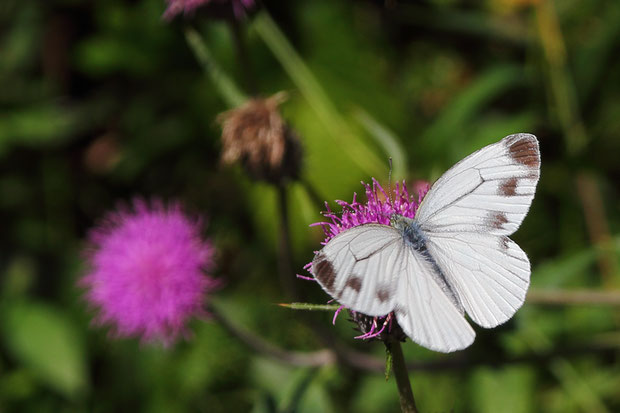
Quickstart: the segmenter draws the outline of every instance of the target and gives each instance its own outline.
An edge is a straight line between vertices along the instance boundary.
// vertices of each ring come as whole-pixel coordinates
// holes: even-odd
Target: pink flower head
[[[143,200],[135,199],[131,208],[124,206],[106,216],[102,225],[92,230],[88,237],[92,246],[86,253],[90,271],[78,283],[87,289],[86,297],[91,305],[99,309],[95,323],[113,325],[116,335],[127,337],[139,336],[146,341],[162,340],[166,345],[175,340],[180,333],[186,333],[185,325],[192,316],[204,316],[203,303],[206,294],[218,287],[220,282],[202,273],[211,269],[214,249],[210,243],[200,238],[201,221],[188,218],[183,212],[180,203],[173,203],[166,206],[160,201],[155,200],[149,203]]]
[[[187,15],[192,15],[200,8],[204,6],[212,6],[213,12],[215,14],[226,14],[226,10],[232,10],[235,18],[239,19],[243,17],[247,11],[251,9],[255,4],[255,0],[166,0],[168,5],[163,16],[165,20],[170,20],[181,14]]]
[[[363,183],[367,199],[366,203],[357,202],[357,194],[354,195],[351,203],[339,200],[335,202],[343,208],[341,213],[333,213],[326,202],[327,213],[323,215],[331,220],[331,222],[318,222],[310,226],[322,226],[325,233],[325,240],[320,244],[325,245],[335,236],[339,233],[356,226],[369,223],[375,223],[390,225],[390,218],[394,213],[409,218],[414,218],[419,204],[430,188],[429,184],[423,181],[417,181],[414,187],[417,191],[417,199],[409,193],[404,180],[396,184],[389,195],[384,189],[373,177],[372,185]],[[400,339],[404,339],[404,334],[391,313],[383,317],[372,317],[350,310],[352,321],[357,323],[362,335],[355,337],[363,339],[378,338],[385,339],[387,334],[391,334]],[[312,263],[308,263],[304,268],[309,271]],[[334,319],[334,323],[336,317],[343,307],[337,310]]]
[[[421,200],[429,189],[429,185],[420,182],[416,183],[418,194],[417,200],[408,192],[405,181],[396,184],[392,190],[392,194],[388,194],[376,179],[372,178],[372,185],[363,183],[367,199],[366,203],[359,203],[355,192],[351,203],[339,200],[335,202],[343,208],[342,213],[333,213],[326,202],[327,213],[323,215],[331,220],[331,222],[318,222],[310,226],[323,226],[326,237],[322,244],[323,246],[336,235],[341,232],[352,227],[368,223],[376,223],[390,225],[390,218],[394,213],[413,219]]]

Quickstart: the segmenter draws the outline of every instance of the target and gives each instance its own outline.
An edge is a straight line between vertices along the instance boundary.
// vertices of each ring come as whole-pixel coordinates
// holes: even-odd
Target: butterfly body
[[[401,233],[406,243],[419,252],[426,251],[426,245],[427,239],[419,224],[413,219],[397,214],[392,214],[390,217],[390,225]]]
[[[539,177],[540,158],[537,139],[531,134],[515,134],[475,152],[455,165],[433,184],[413,218],[392,213],[389,225],[370,223],[356,226],[336,234],[315,256],[310,269],[315,278],[325,290],[342,304],[355,311],[372,316],[384,316],[393,311],[402,330],[414,341],[433,350],[448,352],[465,348],[473,342],[475,334],[464,315],[483,327],[490,328],[507,321],[523,303],[529,285],[530,265],[526,255],[508,236],[518,228],[529,209]]]
[[[439,285],[441,289],[452,301],[457,308],[463,313],[463,309],[457,294],[451,287],[445,276],[427,249],[427,237],[416,220],[397,214],[393,214],[390,218],[390,225],[402,234],[403,239],[406,246],[405,248],[411,248],[416,252],[420,254],[433,269],[432,276],[435,282]]]

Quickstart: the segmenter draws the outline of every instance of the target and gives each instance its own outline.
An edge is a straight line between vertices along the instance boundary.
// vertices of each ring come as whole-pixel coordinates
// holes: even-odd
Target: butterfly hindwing
[[[406,268],[400,276],[397,303],[394,311],[398,322],[405,333],[414,341],[423,346],[436,351],[449,352],[466,348],[473,342],[475,335],[474,331],[459,310],[435,281],[436,277],[432,265],[418,253],[413,248],[407,256]]]
[[[498,236],[491,234],[463,233],[456,234],[438,234],[428,237],[427,249],[457,294],[463,307],[474,322],[486,328],[494,327],[510,319],[524,302],[530,279],[530,264],[526,255],[517,244],[505,236]]]

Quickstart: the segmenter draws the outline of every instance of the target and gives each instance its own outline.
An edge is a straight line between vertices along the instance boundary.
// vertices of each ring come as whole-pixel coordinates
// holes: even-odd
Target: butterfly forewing
[[[416,219],[425,232],[477,232],[509,235],[516,231],[528,211],[531,204],[539,177],[540,159],[537,139],[528,133],[511,135],[472,154],[455,165],[436,181],[426,195],[416,215]]]
[[[540,158],[536,137],[528,134],[516,134],[507,137],[474,153],[455,165],[436,182],[426,196],[416,215],[416,219],[428,239],[427,246],[429,253],[456,292],[469,316],[478,324],[484,327],[493,327],[508,320],[524,302],[530,278],[530,265],[526,254],[507,236],[516,231],[528,211],[534,195],[539,176]]]
[[[330,295],[349,308],[373,316],[384,316],[393,310],[398,284],[398,278],[403,272],[407,252],[404,248],[403,240],[401,234],[390,226],[375,224],[367,224],[352,228],[340,233],[330,240],[320,252],[316,254],[312,264],[312,272],[318,282]]]

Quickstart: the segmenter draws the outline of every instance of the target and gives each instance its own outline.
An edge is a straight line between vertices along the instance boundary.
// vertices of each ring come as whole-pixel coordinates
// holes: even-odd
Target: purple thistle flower
[[[181,334],[186,334],[185,324],[194,316],[207,316],[203,308],[204,297],[219,286],[220,282],[204,274],[212,268],[214,248],[200,237],[201,221],[188,218],[183,212],[180,203],[173,203],[166,206],[160,201],[154,200],[149,203],[137,198],[131,207],[123,206],[105,216],[103,224],[90,231],[89,238],[91,246],[86,253],[89,271],[78,283],[87,289],[86,296],[91,306],[100,309],[94,321],[98,324],[108,324],[113,326],[115,335],[122,337],[140,336],[145,341],[161,340],[165,344],[170,344]]]
[[[310,226],[322,226],[325,234],[325,240],[320,244],[325,245],[335,236],[339,233],[356,226],[369,223],[377,223],[390,226],[390,217],[394,214],[398,214],[408,218],[414,218],[421,201],[431,187],[426,181],[418,181],[413,185],[417,192],[417,200],[409,192],[404,181],[397,183],[389,195],[376,179],[372,178],[372,185],[364,183],[366,198],[366,203],[357,202],[357,194],[354,193],[352,203],[339,200],[335,202],[343,208],[341,213],[333,213],[326,202],[327,213],[323,214],[332,222],[317,222]],[[399,339],[404,339],[405,336],[391,312],[383,317],[371,317],[361,313],[350,310],[352,320],[363,334],[354,338],[366,339],[377,338],[386,339],[388,335],[392,335]],[[340,307],[336,312],[333,319],[334,324],[338,314],[345,307]],[[312,263],[308,263],[303,268],[310,272]],[[300,278],[309,278],[301,276]]]
[[[168,5],[163,15],[163,19],[170,20],[183,13],[186,16],[191,16],[200,8],[204,6],[212,6],[212,10],[213,14],[218,15],[222,14],[226,15],[228,10],[232,10],[235,18],[240,19],[245,15],[247,11],[252,9],[255,5],[255,0],[166,0]]]
[[[418,191],[418,201],[408,192],[405,181],[396,184],[391,195],[386,192],[376,179],[372,178],[372,185],[363,183],[367,200],[364,204],[358,202],[356,192],[351,203],[339,200],[335,202],[343,208],[342,213],[333,213],[326,202],[327,213],[323,215],[331,220],[331,222],[317,222],[310,226],[322,226],[326,237],[322,244],[323,246],[336,235],[344,230],[367,223],[376,223],[390,225],[390,218],[392,214],[398,214],[413,219],[421,200],[429,189],[428,183],[422,182],[417,182],[416,187]]]

